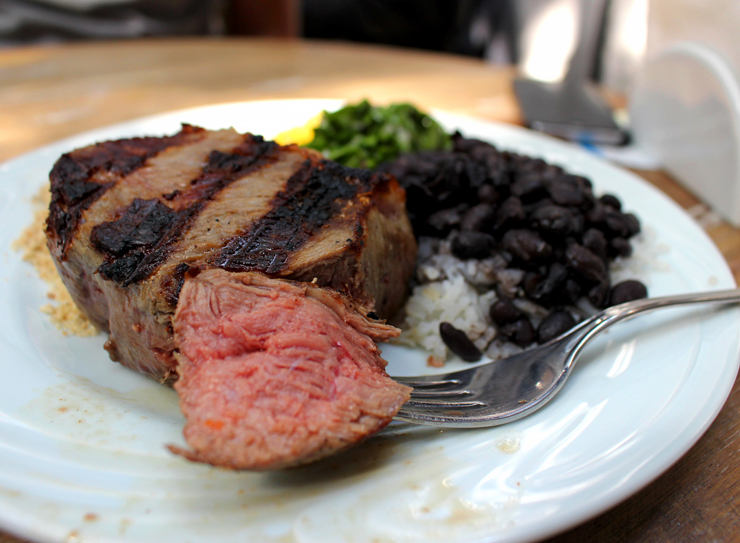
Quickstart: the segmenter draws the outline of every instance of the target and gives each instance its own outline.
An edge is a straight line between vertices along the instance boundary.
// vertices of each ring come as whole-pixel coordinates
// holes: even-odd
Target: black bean
[[[495,247],[495,240],[491,235],[479,232],[471,231],[463,231],[452,241],[452,252],[461,259],[483,259],[489,257]]]
[[[565,250],[565,257],[568,267],[585,279],[592,282],[602,283],[607,280],[607,269],[604,261],[592,252],[579,244],[573,243]]]
[[[521,283],[521,285],[526,295],[531,298],[533,294],[536,290],[539,285],[544,279],[544,275],[533,271],[529,271],[524,274]]]
[[[573,225],[572,234],[576,236],[582,235],[585,229],[586,220],[584,215],[581,211],[576,212],[571,209],[573,213],[573,219],[574,217]]]
[[[554,205],[554,203],[549,197],[545,197],[529,204],[524,205],[524,210],[527,217],[530,218],[533,213],[540,208],[547,205]]]
[[[504,160],[507,165],[508,169],[515,169],[516,165],[515,163],[519,157],[519,155],[513,152],[505,150],[501,152],[502,159]]]
[[[508,228],[521,224],[525,218],[525,212],[521,200],[515,196],[509,196],[501,205],[498,210],[496,219],[495,228],[497,230]]]
[[[532,202],[542,198],[547,194],[541,176],[537,174],[523,174],[525,175],[520,175],[516,182],[511,185],[511,194],[520,198],[521,202]]]
[[[439,237],[446,237],[454,227],[460,224],[462,218],[460,212],[455,208],[451,208],[449,209],[444,209],[431,214],[426,221],[431,230],[427,233],[431,235],[433,234]]]
[[[527,263],[536,263],[544,260],[552,254],[552,247],[538,234],[532,230],[522,229],[512,229],[505,233],[502,239],[502,244],[505,250],[509,251],[517,258]]]
[[[603,194],[598,200],[603,204],[611,207],[617,211],[621,211],[621,202],[616,196],[609,194]]]
[[[549,165],[541,172],[543,180],[552,180],[562,175],[563,174],[563,170],[561,167],[553,165]]]
[[[499,198],[499,194],[492,184],[483,184],[478,190],[477,194],[478,198],[481,202],[486,203],[492,204],[497,202]]]
[[[485,203],[481,203],[470,208],[461,219],[460,226],[462,230],[479,231],[487,231],[494,221],[495,215],[495,209],[491,204]]]
[[[583,234],[582,241],[582,245],[602,259],[607,258],[607,247],[608,243],[603,233],[599,230],[594,228],[590,228]]]
[[[610,287],[609,282],[605,281],[595,285],[589,289],[587,296],[588,300],[595,308],[602,309],[609,305]]]
[[[554,262],[549,268],[546,276],[537,285],[531,294],[532,299],[543,305],[549,305],[548,300],[553,298],[557,292],[564,284],[568,277],[568,272],[565,266],[558,262]]]
[[[463,202],[454,207],[460,213],[461,217],[465,215],[470,208],[472,206],[466,202]]]
[[[552,312],[541,321],[537,329],[537,339],[539,343],[545,343],[557,337],[566,332],[575,326],[576,322],[570,312],[562,310],[557,310]]]
[[[591,209],[587,211],[585,215],[587,222],[596,227],[601,228],[605,220],[607,211],[606,207],[600,202],[597,202]]]
[[[499,330],[500,334],[510,341],[522,347],[525,347],[531,344],[535,339],[535,331],[530,321],[525,316],[511,323],[506,324],[500,327]]]
[[[569,237],[564,240],[561,238],[547,238],[551,240],[553,251],[551,257],[547,261],[547,263],[560,262],[564,262],[563,258],[564,252],[568,242],[576,242],[573,238]]]
[[[645,285],[639,281],[635,280],[627,280],[613,286],[611,290],[610,301],[610,305],[616,305],[630,301],[647,297],[647,289]]]
[[[469,180],[466,175],[462,175],[465,170],[465,160],[461,157],[453,155],[454,156],[441,156],[441,158],[431,163],[432,167],[423,181],[423,185],[427,192],[438,202],[448,207],[450,203],[457,203],[462,195],[467,191],[469,184]]]
[[[591,192],[593,188],[593,184],[588,178],[581,176],[573,175],[568,176],[580,187],[586,192]]]
[[[491,305],[489,311],[489,315],[494,323],[501,325],[516,321],[522,317],[523,313],[507,298],[500,298]]]
[[[637,234],[641,231],[641,227],[639,219],[635,215],[631,213],[627,213],[623,215],[629,229],[629,238]]]
[[[537,172],[541,172],[545,170],[548,166],[547,162],[540,158],[533,158],[528,161],[525,166],[527,170],[531,170]]]
[[[582,291],[581,287],[578,282],[571,278],[569,278],[565,281],[562,292],[565,303],[570,304],[575,304],[582,295]]]
[[[498,154],[498,152],[494,146],[484,141],[472,138],[465,138],[458,130],[452,135],[453,145],[453,149],[456,151],[466,153],[470,153],[479,148],[488,148],[489,150]]]
[[[473,343],[463,331],[456,328],[448,322],[441,322],[439,328],[440,336],[449,349],[463,360],[470,362],[475,362],[481,359],[482,353]]]
[[[471,139],[470,141],[474,142],[474,145],[470,147],[467,153],[474,158],[486,162],[495,162],[503,165],[505,162],[502,152],[497,149],[494,145],[482,140]]]
[[[557,204],[565,206],[582,206],[586,199],[582,189],[574,183],[567,180],[568,176],[563,176],[549,184],[548,191],[551,197]]]
[[[605,234],[609,237],[628,237],[630,229],[627,222],[624,217],[624,215],[618,212],[607,212],[604,221],[605,227],[606,225]]]
[[[566,208],[558,205],[545,205],[533,211],[530,218],[532,226],[544,235],[557,236],[565,236],[571,233],[575,226],[575,220],[572,212]]]
[[[476,162],[469,160],[465,160],[464,165],[464,176],[466,176],[468,180],[468,184],[471,189],[473,194],[476,194],[479,188],[490,182],[489,170],[485,164]]]
[[[499,196],[508,195],[510,190],[510,182],[511,184],[510,174],[505,164],[501,163],[489,167],[488,176],[493,187],[499,192]]]
[[[631,256],[632,252],[632,247],[630,243],[627,239],[620,237],[616,237],[609,241],[610,255],[613,256],[618,256],[627,257]]]

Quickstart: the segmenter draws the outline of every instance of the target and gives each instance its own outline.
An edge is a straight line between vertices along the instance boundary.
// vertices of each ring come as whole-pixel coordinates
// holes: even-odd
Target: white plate
[[[165,443],[183,444],[176,393],[110,362],[102,347],[104,339],[63,336],[37,309],[46,302],[44,285],[9,246],[31,219],[28,200],[45,181],[52,164],[61,153],[93,141],[136,135],[157,135],[177,131],[181,120],[213,128],[231,126],[272,137],[338,102],[298,100],[219,105],[158,116],[99,130],[46,147],[0,166],[0,214],[3,253],[0,274],[0,526],[23,537],[50,542],[285,542],[318,543],[526,541],[554,534],[602,512],[653,480],[692,446],[715,417],[729,393],[738,368],[738,309],[696,308],[649,315],[616,327],[589,348],[564,389],[546,408],[521,421],[491,429],[447,431],[397,424],[350,452],[309,467],[278,473],[236,473],[190,463],[167,452]],[[503,148],[537,156],[592,178],[598,192],[614,192],[668,251],[658,256],[661,266],[646,266],[640,275],[655,295],[735,286],[725,261],[702,230],[676,205],[638,178],[573,147],[516,127],[490,123],[438,112],[437,118],[469,135],[490,140]],[[424,354],[388,347],[391,374],[425,372]]]

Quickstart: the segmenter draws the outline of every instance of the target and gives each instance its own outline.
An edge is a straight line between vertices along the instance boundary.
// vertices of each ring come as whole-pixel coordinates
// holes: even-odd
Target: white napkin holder
[[[690,42],[683,42],[674,45],[646,62],[638,75],[630,100],[630,121],[633,140],[636,147],[657,159],[666,171],[735,226],[740,226],[740,86],[737,75],[722,54],[708,46]]]

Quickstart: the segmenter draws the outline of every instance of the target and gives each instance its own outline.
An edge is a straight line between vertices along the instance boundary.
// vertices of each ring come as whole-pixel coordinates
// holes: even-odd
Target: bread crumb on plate
[[[47,187],[43,187],[31,200],[33,208],[33,219],[31,223],[13,243],[12,248],[21,253],[23,260],[30,263],[34,268],[39,276],[47,285],[47,296],[52,302],[39,308],[42,312],[48,315],[52,323],[66,335],[87,336],[97,335],[98,331],[75,304],[59,276],[46,244],[46,237],[44,231],[50,195]]]

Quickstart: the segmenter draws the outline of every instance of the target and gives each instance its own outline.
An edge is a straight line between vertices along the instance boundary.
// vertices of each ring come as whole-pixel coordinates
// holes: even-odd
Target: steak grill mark
[[[231,271],[257,271],[268,274],[277,274],[285,268],[291,255],[304,244],[323,226],[337,216],[350,200],[360,193],[370,192],[383,176],[366,170],[358,170],[345,167],[333,162],[322,161],[317,164],[307,160],[287,181],[285,190],[278,193],[270,203],[271,209],[262,217],[250,225],[247,231],[229,241],[215,260],[216,266]],[[362,227],[355,234],[362,236]]]
[[[259,136],[245,135],[243,143],[228,153],[212,150],[207,164],[199,176],[191,181],[189,190],[163,195],[163,199],[177,206],[178,201],[193,202],[180,209],[172,208],[164,204],[158,199],[135,199],[118,219],[95,226],[91,233],[91,242],[96,249],[107,257],[97,271],[106,279],[112,280],[124,287],[143,280],[150,276],[168,256],[173,246],[182,236],[209,202],[222,190],[235,181],[260,168],[276,161],[280,146]],[[172,292],[168,292],[168,302],[176,303],[182,283],[182,278],[174,278]]]
[[[90,180],[93,176],[101,172],[108,172],[124,177],[144,165],[147,160],[169,147],[180,145],[190,134],[205,133],[204,129],[183,124],[182,130],[176,135],[169,137],[149,137],[125,139],[100,143],[89,149],[65,154],[56,162],[50,174],[51,190],[50,212],[47,221],[47,232],[51,235],[57,234],[57,243],[64,256],[83,213],[116,182],[98,183]]]

